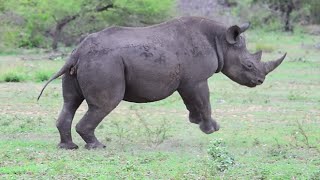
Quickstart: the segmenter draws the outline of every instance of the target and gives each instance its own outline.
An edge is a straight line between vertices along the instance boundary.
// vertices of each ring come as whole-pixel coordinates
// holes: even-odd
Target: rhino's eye
[[[253,64],[251,63],[247,63],[246,62],[245,67],[250,70],[253,69]]]

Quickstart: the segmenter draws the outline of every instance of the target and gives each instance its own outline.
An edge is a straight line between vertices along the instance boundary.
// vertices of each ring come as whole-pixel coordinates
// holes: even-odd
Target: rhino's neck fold
[[[223,68],[224,64],[223,53],[222,49],[218,41],[218,39],[219,38],[215,37],[215,42],[214,44],[216,45],[214,45],[216,53],[217,53],[218,67],[215,73],[219,73]]]

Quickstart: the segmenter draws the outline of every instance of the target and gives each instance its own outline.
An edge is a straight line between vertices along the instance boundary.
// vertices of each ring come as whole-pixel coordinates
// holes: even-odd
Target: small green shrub
[[[135,114],[142,125],[142,131],[147,139],[147,143],[149,147],[153,147],[155,148],[157,147],[170,137],[169,133],[170,129],[167,125],[168,123],[166,119],[162,119],[161,124],[160,124],[157,126],[155,126],[149,123],[148,122],[137,110],[135,110]]]
[[[319,180],[320,178],[320,169],[311,174],[310,179],[311,180]]]
[[[38,82],[47,81],[51,76],[51,72],[45,71],[39,71],[35,73],[35,80]]]
[[[215,167],[218,171],[222,172],[228,169],[235,164],[235,161],[233,157],[226,149],[225,143],[220,139],[217,139],[210,142],[210,143],[207,151],[213,161],[213,163]]]
[[[268,155],[271,157],[283,158],[284,159],[288,158],[288,154],[287,156],[288,150],[285,148],[283,148],[278,146],[276,147],[271,147],[268,151]]]
[[[4,81],[7,82],[21,82],[25,80],[25,78],[21,73],[14,71],[10,72],[9,72],[5,74],[4,75]]]
[[[291,101],[302,100],[306,99],[305,98],[305,96],[299,92],[290,91],[288,95],[287,94],[287,99]]]
[[[267,169],[258,169],[256,170],[255,171],[255,175],[253,179],[257,179],[264,180],[268,179],[268,177],[270,173],[271,172]]]

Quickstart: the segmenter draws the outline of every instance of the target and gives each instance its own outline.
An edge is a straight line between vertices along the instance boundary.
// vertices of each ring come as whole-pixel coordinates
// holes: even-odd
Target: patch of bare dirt
[[[307,33],[314,35],[320,35],[320,25],[307,25],[309,26],[305,26],[305,31],[306,29]]]

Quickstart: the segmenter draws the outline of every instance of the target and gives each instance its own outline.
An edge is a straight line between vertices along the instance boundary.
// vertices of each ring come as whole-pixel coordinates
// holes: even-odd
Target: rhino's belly
[[[159,70],[154,70],[154,72],[148,72],[145,70],[135,74],[127,75],[126,80],[126,86],[125,91],[124,100],[132,102],[143,103],[148,102],[152,102],[156,101],[161,100],[171,95],[178,87],[180,82],[178,73],[174,71],[169,71],[165,70],[166,72]]]
[[[131,102],[140,103],[154,102],[157,101],[164,99],[172,94],[176,89],[173,88],[169,90],[162,91],[160,90],[155,87],[154,88],[148,87],[149,88],[141,87],[131,87],[126,89],[125,95],[123,100]]]
[[[148,102],[152,102],[160,100],[165,98],[169,96],[178,88],[180,81],[180,64],[172,62],[166,65],[156,64],[151,65],[147,63],[144,65],[136,65],[132,67],[126,68],[125,73],[126,78],[126,83],[124,100],[132,102],[143,103]]]

